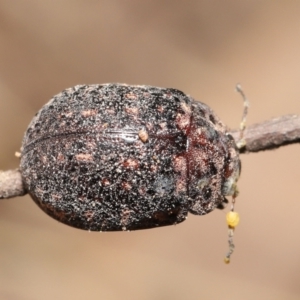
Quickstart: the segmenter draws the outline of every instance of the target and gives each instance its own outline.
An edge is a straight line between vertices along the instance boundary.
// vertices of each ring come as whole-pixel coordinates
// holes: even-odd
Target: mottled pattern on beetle
[[[83,229],[105,231],[142,229],[174,224],[184,221],[189,210],[195,214],[206,214],[224,201],[224,196],[232,194],[239,172],[239,159],[234,143],[226,134],[226,128],[206,105],[195,101],[178,90],[157,88],[148,86],[131,86],[116,84],[77,86],[63,91],[44,106],[31,122],[23,140],[21,163],[21,170],[25,186],[37,204],[51,216],[66,224]]]
[[[229,139],[225,134],[226,128],[221,122],[205,104],[195,101],[192,105],[193,114],[189,137],[188,157],[190,158],[188,162],[189,174],[189,211],[194,214],[201,215],[208,213],[214,209],[225,200],[224,196],[229,195],[222,192],[223,186],[227,180],[224,170],[227,166],[227,160],[231,147],[228,143]]]
[[[181,92],[173,89],[163,89],[152,87],[147,87],[119,85],[92,85],[88,86],[76,86],[66,90],[56,96],[41,109],[32,121],[26,133],[23,144],[27,145],[37,140],[60,135],[66,135],[70,133],[86,133],[90,135],[108,132],[108,130],[121,130],[130,135],[132,130],[144,129],[150,134],[166,134],[177,132],[180,125],[184,128],[189,126],[190,113],[189,109],[191,100]]]

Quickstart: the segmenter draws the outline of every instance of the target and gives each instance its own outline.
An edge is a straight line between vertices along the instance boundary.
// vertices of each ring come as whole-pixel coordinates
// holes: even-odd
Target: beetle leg
[[[221,210],[225,209],[228,203],[228,200],[224,197],[223,201],[222,202],[218,204],[216,208]]]

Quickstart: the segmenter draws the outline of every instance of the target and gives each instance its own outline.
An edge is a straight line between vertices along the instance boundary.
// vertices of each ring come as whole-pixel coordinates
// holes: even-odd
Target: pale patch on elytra
[[[85,110],[81,112],[81,114],[83,117],[87,117],[94,116],[98,113],[97,112],[96,110]]]
[[[107,108],[105,112],[111,115],[115,115],[115,113],[116,113],[114,109],[108,108],[108,110]]]
[[[122,230],[126,230],[126,226],[130,223],[130,217],[133,212],[134,211],[132,211],[128,209],[123,209],[121,212],[120,217],[120,221],[122,228]]]
[[[180,179],[176,181],[176,186],[175,190],[177,194],[181,192],[186,192],[187,188],[186,187],[186,180],[184,179]]]
[[[73,142],[66,141],[64,145],[63,144],[63,149],[70,150],[68,149],[72,149],[73,145]]]
[[[43,196],[44,192],[44,190],[42,189],[43,188],[37,187],[35,189],[35,194],[39,197]]]
[[[187,130],[190,125],[190,116],[187,114],[177,114],[176,119],[176,124],[179,129],[183,130]]]
[[[192,153],[193,157],[193,161],[195,165],[195,169],[196,169],[201,173],[206,173],[209,169],[209,163],[210,159],[207,153],[203,151],[201,150],[203,149],[193,149]]]
[[[59,201],[63,198],[62,197],[61,195],[56,193],[52,193],[51,196],[51,198],[55,201]]]
[[[175,172],[179,172],[181,173],[186,171],[186,167],[187,163],[186,158],[185,158],[182,156],[175,156],[173,160],[174,170]]]
[[[128,93],[124,95],[126,96],[125,97],[128,99],[133,100],[137,100],[138,98],[136,97],[138,96],[133,93]]]
[[[75,156],[76,160],[81,161],[93,161],[93,156],[90,154],[81,153],[76,155]]]
[[[202,133],[202,128],[197,128],[195,131],[195,135],[201,135]]]
[[[166,129],[167,125],[167,123],[165,122],[163,122],[159,124],[159,126],[162,130]]]
[[[87,222],[88,222],[92,221],[94,216],[95,212],[91,211],[88,211],[84,213],[84,215],[86,218]]]
[[[143,92],[143,96],[144,98],[148,98],[152,95],[151,94],[147,92]]]
[[[145,143],[147,141],[149,137],[148,133],[144,130],[140,130],[138,134],[139,137],[141,141]]]
[[[42,160],[43,164],[45,164],[49,161],[48,160],[47,156],[41,156],[41,162]]]
[[[136,117],[139,113],[139,109],[136,107],[126,107],[125,109],[126,113],[134,117]]]
[[[60,129],[61,128],[66,126],[66,122],[64,121],[62,121],[59,125]]]
[[[73,114],[73,112],[67,112],[63,115],[67,118],[70,118]]]
[[[163,98],[168,99],[168,100],[172,98],[173,97],[172,93],[168,92],[165,92],[163,96]]]
[[[150,171],[153,173],[156,173],[158,170],[158,166],[154,164],[153,163],[150,167]]]
[[[65,157],[60,151],[57,156],[57,161],[62,162],[65,160]]]
[[[131,190],[132,189],[132,185],[125,181],[121,183],[122,188],[127,191]]]
[[[148,123],[147,122],[146,127],[150,132],[154,127],[153,123]]]
[[[87,142],[86,144],[86,148],[91,150],[96,149],[97,145],[95,142]]]
[[[86,196],[79,196],[78,199],[81,203],[82,202],[88,201],[87,200]]]
[[[164,111],[164,107],[160,105],[160,106],[157,107],[158,112],[162,113]]]
[[[191,114],[191,107],[184,102],[181,102],[181,105],[180,105],[183,111],[188,114]]]
[[[102,179],[100,183],[101,183],[102,186],[108,186],[112,183],[106,178]]]
[[[137,169],[139,166],[139,164],[138,160],[130,158],[128,159],[127,159],[122,163],[124,167],[131,169]]]
[[[143,186],[139,188],[138,191],[140,195],[145,195],[146,194],[146,190],[147,190],[145,186]]]

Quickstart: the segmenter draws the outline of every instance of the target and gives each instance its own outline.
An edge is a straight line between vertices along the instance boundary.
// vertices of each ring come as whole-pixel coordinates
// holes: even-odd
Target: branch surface
[[[245,153],[256,152],[274,149],[283,146],[300,142],[300,116],[296,115],[288,115],[276,118],[257,124],[252,125],[246,128],[243,138],[245,141],[245,146],[240,149],[240,153]],[[17,168],[16,170],[0,171],[0,199],[6,199],[24,195],[27,193],[23,185],[20,172]],[[240,130],[233,130],[229,132],[234,138],[236,142],[239,142],[240,136]]]
[[[0,199],[6,199],[25,195],[26,193],[22,181],[21,174],[17,168],[16,170],[0,171]]]
[[[275,149],[279,147],[291,144],[300,142],[300,115],[286,115],[280,117],[269,120],[262,123],[252,125],[246,128],[244,134],[244,138],[246,145],[240,149],[240,153],[256,152]],[[237,143],[239,140],[240,130],[234,130],[229,133],[234,137],[234,138]]]

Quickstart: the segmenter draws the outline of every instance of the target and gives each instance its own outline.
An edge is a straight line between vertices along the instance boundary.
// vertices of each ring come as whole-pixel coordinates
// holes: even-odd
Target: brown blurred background
[[[20,147],[23,133],[35,112],[55,94],[66,88],[77,84],[117,82],[132,84],[144,84],[177,88],[210,105],[229,127],[238,127],[242,112],[242,101],[234,89],[236,83],[240,82],[251,103],[248,125],[287,113],[300,113],[300,1],[211,1],[89,0],[65,0],[61,1],[39,0],[0,0],[0,169],[16,168],[19,160],[13,156]],[[275,151],[242,156],[243,170],[239,186],[241,192],[236,208],[241,213],[241,224],[235,232],[236,249],[230,265],[225,265],[222,260],[227,250],[227,234],[224,211],[216,211],[204,217],[190,216],[187,221],[177,226],[127,233],[89,233],[62,225],[44,214],[28,196],[0,202],[0,300],[89,299],[137,299],[141,300],[186,299],[300,299],[300,208],[299,185],[300,172],[299,145],[293,145]]]

